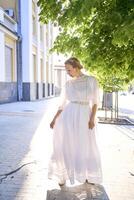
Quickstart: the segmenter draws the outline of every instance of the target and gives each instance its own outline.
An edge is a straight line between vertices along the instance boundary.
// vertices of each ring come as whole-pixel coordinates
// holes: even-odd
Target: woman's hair
[[[83,67],[78,59],[74,57],[72,57],[70,58],[65,61],[65,64],[69,64],[74,68],[82,69]]]

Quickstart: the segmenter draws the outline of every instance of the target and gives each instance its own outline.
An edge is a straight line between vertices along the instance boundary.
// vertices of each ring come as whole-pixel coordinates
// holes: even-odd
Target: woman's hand
[[[91,117],[88,123],[88,127],[89,129],[93,129],[95,125],[95,120],[92,118]]]
[[[51,123],[50,124],[50,128],[52,128],[53,130],[55,123],[55,122],[57,118],[57,116],[58,118],[62,111],[63,110],[61,110],[62,109],[58,110]]]
[[[52,128],[53,129],[55,124],[55,120],[51,120],[53,121],[50,123],[50,128]]]
[[[88,124],[88,128],[90,129],[93,129],[95,125],[95,119],[97,108],[97,104],[94,104],[92,108],[92,110]]]

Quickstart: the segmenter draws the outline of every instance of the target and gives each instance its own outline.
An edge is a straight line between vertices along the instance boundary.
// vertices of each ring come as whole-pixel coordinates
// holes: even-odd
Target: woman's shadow
[[[61,190],[56,189],[50,190],[47,191],[47,199],[45,200],[110,200],[103,186],[95,184],[93,184],[85,183],[80,185],[72,187],[64,186],[61,187]]]

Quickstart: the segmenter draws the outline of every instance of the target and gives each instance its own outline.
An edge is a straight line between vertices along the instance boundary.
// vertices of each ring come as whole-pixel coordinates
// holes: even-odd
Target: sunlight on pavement
[[[48,162],[49,157],[52,149],[52,132],[49,127],[48,120],[48,114],[45,114],[42,119],[35,133],[30,145],[30,150],[31,148],[34,159],[38,161],[39,159],[40,163],[42,161],[44,163]]]
[[[52,131],[49,127],[49,122],[51,117],[50,112],[45,112],[45,113],[40,122],[35,132],[30,145],[29,151],[24,158],[21,163],[23,164],[25,163],[34,161],[33,165],[26,166],[24,170],[24,174],[28,177],[26,178],[25,178],[22,186],[17,195],[20,196],[25,193],[25,200],[32,200],[36,199],[40,200],[44,199],[44,198],[46,194],[45,187],[49,184],[47,180],[47,172],[48,164],[52,151]],[[16,200],[18,200],[18,198],[16,195]],[[26,197],[26,193],[28,194]]]

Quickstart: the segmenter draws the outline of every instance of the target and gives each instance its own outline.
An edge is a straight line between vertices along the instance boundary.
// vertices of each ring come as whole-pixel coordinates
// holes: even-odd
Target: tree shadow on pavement
[[[99,185],[96,185],[86,184],[85,183],[78,186],[71,187],[65,186],[61,187],[61,190],[54,189],[52,190],[48,190],[47,193],[47,199],[45,200],[110,200],[103,186]]]

